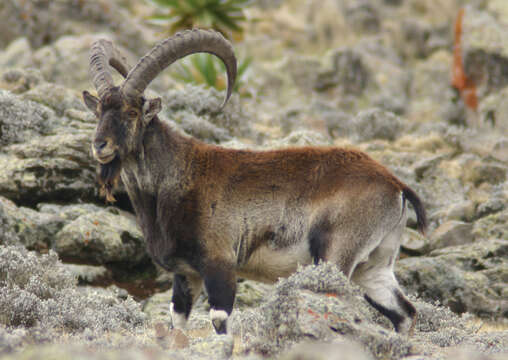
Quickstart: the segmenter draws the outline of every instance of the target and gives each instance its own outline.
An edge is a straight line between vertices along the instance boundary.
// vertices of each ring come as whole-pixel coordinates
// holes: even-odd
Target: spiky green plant
[[[196,27],[212,29],[219,31],[229,38],[241,36],[243,29],[240,24],[246,20],[243,9],[251,0],[148,0],[160,8],[163,12],[150,17],[150,22],[166,27],[169,33],[173,33],[180,30]]]
[[[176,79],[190,83],[203,84],[223,91],[227,85],[227,79],[225,73],[225,67],[221,60],[212,55],[204,53],[199,53],[187,57],[174,66],[173,74]],[[242,94],[241,88],[244,83],[246,77],[246,73],[252,60],[252,57],[246,57],[239,62],[237,72],[237,76],[234,88],[234,91]]]

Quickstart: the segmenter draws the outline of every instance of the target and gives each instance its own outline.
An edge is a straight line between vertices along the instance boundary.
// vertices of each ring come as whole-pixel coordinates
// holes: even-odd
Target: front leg
[[[170,305],[171,316],[174,328],[185,329],[188,318],[193,304],[200,295],[203,281],[200,277],[179,274],[175,274],[173,282],[173,292],[172,301]]]
[[[227,319],[232,311],[235,298],[236,288],[236,275],[232,266],[224,263],[225,262],[217,261],[206,267],[204,274],[203,274],[205,286],[208,294],[208,301],[210,305],[210,318],[215,329],[218,334],[225,334],[227,331]]]

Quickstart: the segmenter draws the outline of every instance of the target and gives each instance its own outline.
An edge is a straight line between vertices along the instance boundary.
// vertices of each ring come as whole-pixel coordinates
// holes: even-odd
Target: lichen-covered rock
[[[361,290],[348,284],[343,274],[332,264],[323,264],[319,266],[308,266],[286,279],[281,280],[267,299],[259,308],[233,313],[231,328],[233,334],[241,336],[246,352],[251,351],[265,355],[273,355],[305,339],[311,338],[329,341],[341,336],[345,339],[355,339],[364,343],[371,343],[370,349],[376,351],[380,356],[399,355],[406,355],[410,349],[396,335],[378,325],[373,324],[374,312],[364,299]]]
[[[32,62],[31,55],[32,57],[32,50],[29,42],[26,37],[21,37],[11,42],[3,52],[0,52],[0,68],[17,67],[22,68],[29,67]]]
[[[483,93],[487,93],[504,88],[508,83],[508,74],[506,70],[508,62],[508,27],[500,23],[491,12],[483,10],[473,6],[466,6],[463,22],[462,41],[463,58],[466,74],[473,83],[480,87]]]
[[[286,354],[280,357],[281,360],[371,360],[374,358],[363,349],[361,345],[352,341],[338,340],[340,341],[324,342],[304,342],[295,346]]]
[[[108,269],[103,266],[84,265],[72,264],[62,264],[65,268],[73,277],[77,279],[79,285],[85,285],[100,286],[104,284],[112,282],[112,273]]]
[[[44,82],[32,88],[23,94],[22,98],[34,101],[42,104],[54,110],[58,116],[63,116],[67,109],[73,109],[83,111],[88,111],[84,104],[82,99],[78,92],[60,85]]]
[[[473,242],[474,238],[472,231],[473,229],[473,224],[454,220],[450,220],[440,225],[431,235],[433,240],[431,245],[433,249],[443,248],[448,246],[463,245]]]
[[[169,90],[163,94],[163,109],[161,113],[163,116],[175,122],[191,135],[207,142],[216,143],[220,141],[228,140],[234,136],[239,137],[252,136],[253,132],[250,126],[250,120],[251,116],[242,106],[238,98],[234,94],[230,99],[225,107],[219,112],[220,107],[224,99],[224,93],[218,91],[213,88],[208,88],[192,85],[186,85],[181,88]]]
[[[451,124],[462,125],[466,124],[466,114],[464,104],[458,100],[458,96],[455,90],[451,86],[449,82],[442,80],[449,77],[450,71],[452,64],[452,55],[447,51],[442,50],[432,54],[430,57],[417,62],[413,68],[409,91],[412,100],[410,103],[407,116],[412,119],[423,122],[435,121],[436,122],[444,120]]]
[[[89,33],[91,28],[95,31],[106,31],[114,33],[122,44],[141,52],[147,50],[147,43],[146,38],[151,35],[145,31],[140,23],[134,20],[131,14],[120,4],[103,0],[93,0],[81,3],[77,3],[72,0],[55,1],[41,0],[31,0],[20,3],[10,0],[6,0],[0,6],[0,47],[3,47],[13,40],[21,36],[26,36],[33,47],[38,48],[53,42],[63,35]]]
[[[22,93],[30,89],[43,82],[43,77],[39,70],[32,68],[23,69],[21,68],[8,68],[1,72],[0,84],[0,88],[6,90],[10,91],[15,94]]]
[[[51,134],[55,129],[59,122],[54,112],[50,109],[32,101],[25,101],[5,90],[0,90],[0,146],[4,147],[8,145],[22,142],[37,136]]]
[[[22,144],[14,145],[5,148],[7,154],[0,154],[0,192],[11,199],[22,204],[33,205],[42,201],[70,201],[74,199],[89,200],[98,197],[95,180],[95,167],[89,149],[90,133],[74,133],[62,131],[59,135],[36,137]]]
[[[39,69],[47,81],[75,89],[90,89],[92,85],[89,73],[89,53],[92,43],[100,38],[105,38],[104,34],[94,34],[84,33],[84,35],[66,36],[58,38],[55,42],[42,47],[35,51],[32,57],[33,66]],[[121,52],[129,59],[133,57],[131,54],[118,44]],[[113,70],[114,80],[119,81],[122,77]],[[130,61],[132,67],[133,61]]]
[[[15,243],[24,245],[28,249],[35,249],[45,251],[50,247],[56,233],[63,227],[64,223],[63,219],[57,216],[50,214],[41,213],[29,208],[21,207],[17,207],[14,203],[7,199],[0,196],[0,210],[4,225],[0,225],[6,228],[2,232],[7,238],[9,233],[14,233],[16,240],[4,241],[7,243]]]
[[[241,340],[241,354],[260,354],[264,356],[272,356],[283,353],[295,344],[312,339],[335,344],[329,346],[339,350],[341,346],[345,352],[351,351],[350,342],[360,343],[364,350],[357,353],[367,358],[384,359],[403,359],[418,355],[418,358],[433,359],[443,357],[448,348],[462,345],[474,350],[491,353],[502,352],[508,344],[508,340],[501,334],[483,334],[475,335],[466,317],[460,318],[445,307],[439,307],[417,300],[411,299],[419,313],[413,337],[403,337],[393,332],[391,325],[387,319],[368,305],[364,299],[362,290],[348,282],[340,271],[333,264],[325,263],[318,266],[308,266],[299,270],[288,278],[280,280],[266,299],[259,307],[242,311],[234,311],[231,317],[230,331]]]
[[[493,239],[465,245],[449,247],[433,251],[425,257],[414,257],[402,259],[396,264],[396,275],[402,285],[412,292],[416,293],[426,301],[439,301],[457,313],[471,312],[481,317],[492,319],[506,319],[508,314],[508,301],[506,297],[508,290],[508,241],[499,239]]]
[[[93,264],[104,264],[118,262],[134,265],[147,259],[144,240],[133,216],[113,208],[82,215],[63,227],[55,236],[54,248],[62,258]]]
[[[398,136],[399,136],[402,129],[402,122],[400,118],[392,113],[375,108],[373,109],[365,110],[359,113],[353,120],[353,124],[356,138],[360,141],[367,141],[375,139],[393,140]]]

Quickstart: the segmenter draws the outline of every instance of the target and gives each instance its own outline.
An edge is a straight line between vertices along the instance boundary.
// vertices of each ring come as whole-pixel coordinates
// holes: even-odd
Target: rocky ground
[[[504,359],[508,357],[508,108],[504,100],[508,91],[508,4],[503,0],[321,0],[254,1],[249,10],[244,39],[234,44],[239,57],[252,56],[254,60],[242,80],[242,88],[220,114],[213,113],[224,97],[220,91],[179,82],[167,70],[150,89],[163,98],[163,117],[174,126],[205,141],[231,147],[270,148],[305,144],[351,146],[364,150],[384,164],[420,194],[429,213],[430,229],[426,238],[414,231],[415,219],[410,216],[395,274],[420,311],[414,336],[407,338],[394,333],[390,324],[364,301],[360,289],[348,283],[332,264],[308,267],[272,286],[241,280],[228,336],[215,335],[208,320],[206,294],[201,296],[192,314],[188,332],[168,330],[172,278],[153,265],[148,258],[126,194],[120,190],[114,207],[105,205],[95,182],[95,165],[89,150],[96,119],[84,106],[80,94],[83,89],[93,90],[88,75],[88,51],[93,40],[105,36],[115,41],[128,56],[131,64],[162,36],[159,29],[148,26],[145,18],[154,8],[136,1],[8,0],[0,3],[0,260],[0,356],[10,359],[69,358],[97,359],[222,358],[247,359]],[[454,23],[464,8],[459,44]]]

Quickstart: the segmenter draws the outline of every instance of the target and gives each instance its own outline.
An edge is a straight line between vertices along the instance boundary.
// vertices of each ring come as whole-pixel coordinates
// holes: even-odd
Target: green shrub
[[[242,10],[251,0],[148,0],[164,11],[148,18],[151,23],[164,26],[167,32],[171,34],[183,29],[187,29],[197,27],[201,28],[214,29],[221,32],[225,36],[229,38],[235,37],[236,38],[241,37],[243,30],[241,23],[247,20]]]
[[[199,53],[187,57],[174,66],[173,76],[177,79],[187,83],[203,84],[218,90],[225,90],[227,85],[227,79],[225,67],[221,60],[212,55],[204,53]],[[234,91],[242,94],[241,88],[245,80],[247,71],[252,61],[252,57],[247,57],[239,62],[237,72],[237,78],[234,87]]]

